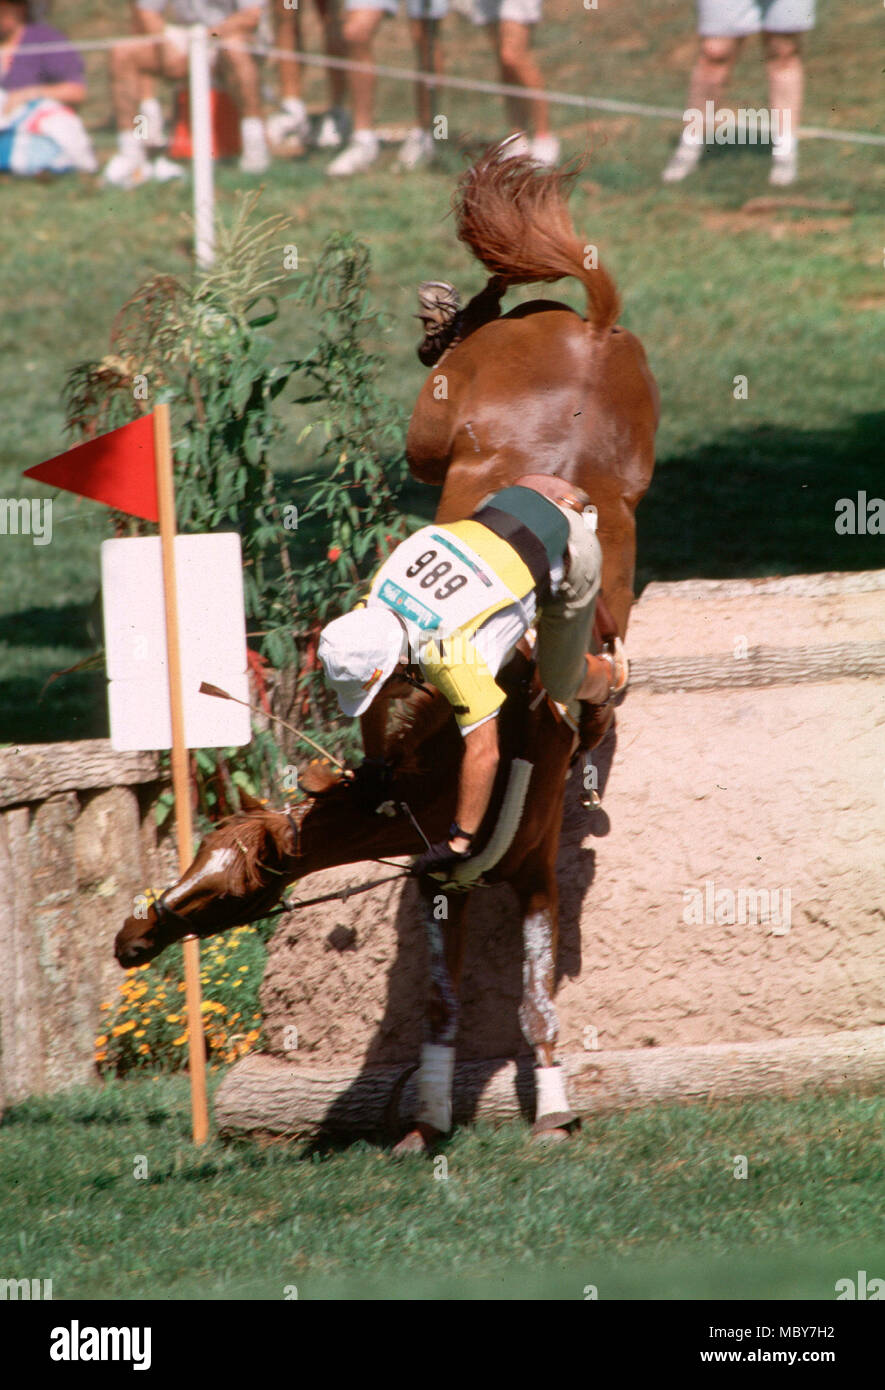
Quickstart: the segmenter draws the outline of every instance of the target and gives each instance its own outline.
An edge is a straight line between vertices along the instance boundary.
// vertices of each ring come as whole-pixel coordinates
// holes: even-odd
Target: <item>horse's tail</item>
[[[524,157],[505,157],[506,141],[489,149],[461,178],[453,201],[458,236],[499,282],[502,291],[509,285],[554,281],[572,275],[581,281],[587,293],[587,320],[595,329],[604,330],[614,326],[621,308],[617,288],[608,272],[596,264],[595,248],[585,245],[575,232],[566,201],[573,182],[583,167],[581,162],[559,170],[543,170]]]

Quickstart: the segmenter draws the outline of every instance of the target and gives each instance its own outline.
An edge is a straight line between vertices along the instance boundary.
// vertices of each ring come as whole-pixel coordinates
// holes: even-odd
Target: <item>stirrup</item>
[[[629,682],[630,672],[628,660],[621,637],[616,636],[604,644],[599,656],[607,660],[611,668],[612,674],[607,698],[600,707],[603,708],[611,704],[617,696],[625,690]]]

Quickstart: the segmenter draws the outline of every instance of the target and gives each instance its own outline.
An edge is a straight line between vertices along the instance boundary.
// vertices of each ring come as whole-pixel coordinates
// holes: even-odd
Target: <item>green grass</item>
[[[884,1100],[847,1094],[687,1106],[663,1106],[591,1120],[568,1145],[538,1150],[522,1124],[458,1130],[445,1149],[448,1179],[436,1179],[432,1160],[398,1159],[366,1141],[322,1152],[299,1146],[212,1142],[198,1151],[190,1143],[186,1080],[155,1077],[27,1101],[9,1110],[0,1129],[0,1261],[5,1277],[53,1278],[53,1297],[281,1298],[292,1283],[303,1297],[583,1297],[586,1284],[596,1285],[599,1298],[832,1298],[838,1278],[885,1274],[885,1246],[881,1238]],[[747,1155],[750,1176],[734,1179],[734,1155]],[[140,1155],[148,1162],[146,1178],[132,1176]]]
[[[623,322],[641,335],[663,393],[658,475],[640,514],[639,581],[875,567],[882,565],[881,537],[836,537],[833,525],[835,500],[863,488],[875,496],[881,446],[882,256],[879,218],[885,172],[879,149],[807,141],[796,194],[850,204],[849,214],[782,211],[752,219],[739,213],[746,198],[767,193],[767,160],[751,149],[714,151],[687,186],[664,188],[658,178],[677,130],[663,121],[591,115],[586,121],[566,107],[553,114],[568,154],[590,147],[590,164],[572,199],[576,224],[616,275],[624,297]],[[105,352],[114,314],[149,272],[185,273],[190,265],[189,189],[157,185],[127,195],[100,190],[90,179],[63,178],[51,184],[8,181],[0,193],[15,210],[0,226],[6,293],[0,333],[0,395],[4,416],[0,495],[45,495],[20,472],[67,447],[59,392],[74,361]],[[352,181],[327,181],[322,154],[270,169],[262,211],[290,214],[302,264],[309,267],[331,230],[353,227],[371,247],[376,302],[389,313],[383,384],[408,412],[425,375],[416,358],[415,286],[422,277],[452,277],[466,293],[482,285],[482,271],[455,242],[447,210],[455,177],[465,162],[457,141],[492,139],[506,130],[498,99],[440,91],[438,104],[450,117],[450,141],[440,149],[440,168],[401,177],[388,153],[372,176]],[[25,742],[106,734],[103,680],[97,673],[65,676],[43,689],[50,674],[83,659],[101,643],[96,607],[100,540],[108,534],[105,509],[59,494],[52,545],[36,548],[24,537],[4,537],[0,625],[0,740]],[[549,0],[538,49],[550,87],[682,107],[692,47],[692,9],[654,0],[584,11],[562,0]],[[874,129],[879,79],[874,9],[855,0],[825,11],[807,43],[807,123]],[[484,39],[454,15],[446,28],[451,69],[469,76],[494,75]],[[104,57],[91,54],[88,116],[103,157],[112,146]],[[296,501],[304,453],[293,445],[303,418],[290,405],[276,464],[285,475],[283,492]],[[735,101],[760,106],[766,89],[757,47],[749,45],[731,94]],[[94,2],[77,8],[79,35],[114,33],[121,25],[119,6]],[[288,303],[275,330],[281,351],[311,342],[312,323]],[[384,62],[411,62],[403,23],[385,25],[377,56]],[[391,81],[380,82],[380,119],[407,119],[409,94]],[[234,166],[218,170],[219,212],[226,215],[244,181]],[[417,486],[409,508],[429,511],[435,494]],[[307,98],[323,101],[322,77],[309,71]],[[749,377],[749,400],[733,399],[733,377]],[[576,285],[565,281],[555,293],[580,306]],[[307,43],[317,45],[312,12]]]

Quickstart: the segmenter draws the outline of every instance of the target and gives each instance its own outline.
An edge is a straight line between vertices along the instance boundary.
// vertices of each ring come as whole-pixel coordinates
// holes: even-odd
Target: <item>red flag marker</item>
[[[24,475],[45,483],[100,502],[113,508],[155,523],[159,521],[153,414],[149,414],[106,434],[77,446],[43,463],[26,470]]]
[[[154,412],[25,471],[25,475],[159,524],[166,623],[166,646],[172,730],[171,760],[180,873],[184,874],[193,856],[188,751],[185,745],[174,548],[176,529],[169,405],[160,403]],[[189,934],[183,940],[194,1144],[206,1143],[209,1129],[198,938]]]

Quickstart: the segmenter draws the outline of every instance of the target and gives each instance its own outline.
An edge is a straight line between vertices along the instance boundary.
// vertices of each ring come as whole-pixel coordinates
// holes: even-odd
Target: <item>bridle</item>
[[[351,887],[304,900],[297,900],[257,914],[232,925],[243,926],[277,915],[282,915],[300,908],[335,900],[346,901],[349,897],[400,879],[411,877],[411,870],[399,868],[398,873]],[[199,939],[200,934],[194,931],[187,918],[168,905],[165,898],[171,889],[167,888],[150,903],[161,926],[169,919],[183,930],[184,936]],[[285,855],[284,859],[297,859],[301,857],[301,845],[300,824],[290,812],[286,810],[285,814],[293,833],[294,850]],[[373,862],[392,865],[392,861],[376,858]],[[283,875],[286,870],[271,870],[271,872]],[[411,815],[404,802],[402,807]]]

